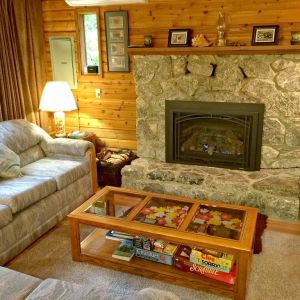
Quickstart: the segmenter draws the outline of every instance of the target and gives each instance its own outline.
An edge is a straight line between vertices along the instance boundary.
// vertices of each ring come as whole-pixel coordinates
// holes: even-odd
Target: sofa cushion
[[[41,178],[33,176],[23,176],[18,178],[8,179],[0,179],[0,204],[8,205],[11,209],[13,214],[20,211],[25,208],[47,196],[55,192],[56,190],[56,183],[54,179],[49,177],[41,177]]]
[[[10,178],[15,177],[17,177],[21,175],[20,164],[20,160],[19,156],[7,147],[4,144],[0,143],[0,177]]]
[[[25,300],[37,300],[41,299],[48,300],[60,299],[69,300],[83,300],[81,299],[91,300],[91,299],[95,300],[106,299],[100,296],[104,293],[95,288],[87,285],[86,286],[54,279],[48,278],[39,284],[39,285]],[[113,298],[110,299],[113,300]]]
[[[5,205],[1,205],[0,203],[0,229],[12,221],[13,218],[11,209],[7,206]]]
[[[38,144],[26,150],[19,154],[20,158],[20,163],[21,167],[45,157],[45,155],[40,145]]]
[[[38,299],[51,300],[61,299],[68,300],[80,300],[84,299],[89,300],[158,300],[181,300],[176,295],[170,292],[162,290],[151,288],[142,289],[141,291],[137,291],[132,289],[130,290],[107,288],[106,286],[102,287],[99,286],[95,287],[87,285],[80,285],[60,280],[48,278],[39,284],[39,285],[25,300],[40,300]]]
[[[89,161],[81,161],[61,159],[49,158],[44,158],[37,161],[27,165],[21,169],[22,173],[23,174],[42,177],[45,176],[54,178],[56,181],[58,190],[61,190],[78,179],[89,173],[90,169]]]
[[[40,279],[3,267],[0,267],[0,299],[13,300],[24,299],[41,281]]]
[[[17,154],[19,154],[39,143],[44,140],[51,139],[51,137],[42,129],[36,125],[24,120],[18,119],[20,120],[12,120],[0,122],[0,141],[9,148]]]

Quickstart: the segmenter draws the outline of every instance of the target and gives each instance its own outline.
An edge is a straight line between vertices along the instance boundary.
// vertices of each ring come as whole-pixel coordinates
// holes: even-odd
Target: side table
[[[115,149],[105,148],[100,151],[97,155],[98,160],[97,163],[97,167],[98,185],[103,187],[108,185],[110,186],[121,187],[122,179],[121,170],[125,165],[129,165],[133,160],[137,158],[137,157],[131,150],[127,149]]]

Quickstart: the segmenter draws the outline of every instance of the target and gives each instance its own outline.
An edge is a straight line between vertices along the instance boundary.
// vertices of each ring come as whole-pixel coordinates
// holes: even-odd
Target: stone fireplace
[[[252,170],[260,170],[261,149],[263,122],[264,104],[242,103],[199,102],[187,101],[166,101],[166,162],[192,164],[235,169]]]
[[[300,176],[300,55],[192,55],[177,56],[169,55],[157,55],[135,56],[134,69],[137,97],[137,153],[140,158],[122,170],[122,186],[196,198],[201,198],[258,207],[260,211],[274,217],[296,219],[299,211]],[[256,150],[256,161],[252,167],[236,167],[235,171],[223,161],[219,167],[201,166],[190,164],[173,162],[174,154],[166,154],[166,144],[170,144],[170,134],[166,130],[165,109],[169,102],[178,102],[187,107],[193,103],[206,103],[220,109],[224,122],[227,113],[222,105],[231,103],[260,105],[265,107],[261,143],[261,151]],[[179,143],[179,156],[196,148],[200,151],[208,151],[200,154],[208,159],[219,151],[235,153],[238,157],[247,155],[246,150],[241,150],[246,142],[243,137],[248,136],[247,127],[252,117],[246,116],[243,121],[239,116],[237,121],[241,126],[224,124],[219,126],[216,118],[206,119],[206,126],[191,125],[183,129],[182,133],[186,139],[186,144]],[[200,138],[200,145],[190,145],[193,139],[199,140],[199,131],[208,131],[208,124],[212,125],[213,135],[206,134]],[[224,148],[228,141],[220,138],[222,130],[234,141],[230,151]],[[260,146],[260,139],[258,135],[256,149]],[[218,138],[223,148],[214,141]],[[179,116],[179,123],[183,120],[185,116]],[[231,115],[232,120],[236,117]]]

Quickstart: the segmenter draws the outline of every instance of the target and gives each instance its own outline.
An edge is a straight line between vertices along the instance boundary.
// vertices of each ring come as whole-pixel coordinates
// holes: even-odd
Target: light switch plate
[[[99,89],[96,89],[96,98],[100,98],[101,96],[101,89],[97,88]]]

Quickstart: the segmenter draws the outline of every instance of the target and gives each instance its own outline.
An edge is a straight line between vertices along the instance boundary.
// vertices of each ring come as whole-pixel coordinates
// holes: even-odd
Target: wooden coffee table
[[[242,206],[232,205],[216,202],[140,191],[106,186],[98,192],[69,215],[71,231],[72,254],[73,260],[90,262],[111,268],[169,282],[191,288],[202,289],[209,292],[238,299],[245,299],[247,278],[250,270],[254,236],[257,216],[257,209]],[[234,255],[236,259],[237,273],[234,285],[226,284],[216,280],[182,271],[172,266],[157,263],[135,257],[128,261],[112,258],[112,254],[120,242],[104,238],[107,230],[114,230],[129,233],[133,235],[143,236],[160,239],[180,245],[185,245],[220,251]],[[239,228],[235,230],[218,230],[210,232],[197,232],[197,220],[206,209],[222,213],[225,219],[232,216],[241,221]],[[180,218],[164,219],[147,215],[152,208],[162,206],[170,208],[175,207],[184,212]],[[81,224],[92,226],[92,231],[86,237],[82,237]]]

